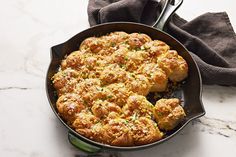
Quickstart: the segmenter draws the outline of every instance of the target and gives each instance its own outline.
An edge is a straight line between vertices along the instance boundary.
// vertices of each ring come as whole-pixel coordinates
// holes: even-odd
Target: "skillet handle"
[[[51,51],[50,56],[51,60],[58,58],[61,56],[63,46],[65,45],[63,43],[52,47],[51,46]]]
[[[173,2],[176,4],[171,4],[171,0],[165,0],[163,10],[160,16],[153,26],[153,27],[157,28],[161,30],[163,30],[164,27],[166,23],[172,14],[182,5],[183,1],[184,0],[174,0],[177,2]]]
[[[71,132],[69,130],[68,135],[68,139],[71,144],[75,147],[85,152],[90,153],[97,153],[101,151],[103,149],[96,146],[89,144],[81,140],[77,137]]]

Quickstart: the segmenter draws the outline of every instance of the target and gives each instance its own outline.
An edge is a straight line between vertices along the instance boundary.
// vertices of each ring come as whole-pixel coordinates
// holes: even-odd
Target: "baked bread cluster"
[[[57,91],[58,99],[56,104],[59,114],[67,123],[71,127],[80,134],[92,140],[102,143],[118,146],[130,146],[147,144],[161,139],[166,131],[172,130],[184,118],[185,114],[179,99],[175,98],[165,99],[160,99],[154,105],[149,102],[146,97],[149,92],[163,92],[167,90],[167,86],[169,82],[179,83],[186,78],[188,74],[188,66],[186,62],[175,50],[171,50],[169,46],[164,42],[159,40],[152,40],[147,34],[137,33],[113,32],[109,34],[99,37],[89,37],[82,42],[78,51],[73,52],[67,56],[61,63],[60,69],[52,78],[53,85]]]

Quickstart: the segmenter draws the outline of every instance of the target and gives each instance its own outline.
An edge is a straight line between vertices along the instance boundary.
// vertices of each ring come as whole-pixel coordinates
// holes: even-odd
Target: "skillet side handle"
[[[89,144],[83,141],[76,137],[73,133],[69,131],[68,134],[68,139],[71,144],[75,147],[85,152],[90,153],[97,153],[101,152],[102,148],[100,148],[96,146]]]
[[[171,1],[172,0],[161,0],[158,5],[161,5],[162,6],[162,10],[158,18],[153,25],[154,28],[159,22],[160,22],[163,17],[163,16],[165,13],[168,6]]]
[[[173,13],[182,5],[183,1],[184,0],[174,0],[176,1],[175,4],[171,4],[171,1],[168,1],[168,3],[165,9],[165,6],[163,9],[163,13],[153,26],[153,27],[157,28],[161,30],[163,30],[166,23]]]
[[[51,51],[50,56],[51,60],[55,59],[56,58],[60,58],[58,57],[62,54],[62,50],[64,45],[63,43],[52,47],[51,46]]]

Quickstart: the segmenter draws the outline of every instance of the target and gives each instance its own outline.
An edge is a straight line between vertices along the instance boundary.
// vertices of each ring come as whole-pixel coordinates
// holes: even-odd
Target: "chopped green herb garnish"
[[[111,41],[110,46],[114,47],[116,45],[113,41],[112,43]]]
[[[157,112],[158,116],[162,116],[164,115],[160,112]]]
[[[114,96],[110,95],[106,97],[109,99],[113,97]]]
[[[138,51],[142,49],[140,47],[136,47],[135,50]]]
[[[130,122],[127,120],[125,120],[125,124],[128,124]]]
[[[125,68],[125,64],[119,64],[120,68]]]

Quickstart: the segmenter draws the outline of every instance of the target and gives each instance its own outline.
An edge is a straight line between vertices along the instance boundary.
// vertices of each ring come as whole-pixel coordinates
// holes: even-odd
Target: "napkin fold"
[[[176,14],[173,15],[168,22],[165,27],[166,32],[173,36],[183,44],[187,48],[194,59],[196,61],[201,73],[202,79],[204,84],[214,84],[232,86],[236,86],[236,36],[229,19],[228,15],[224,11],[219,13],[206,13],[188,22]],[[148,25],[153,25],[160,13],[162,8],[160,4],[157,0],[89,0],[88,7],[88,14],[89,22],[91,26],[102,23],[118,21],[126,21],[142,23]]]

